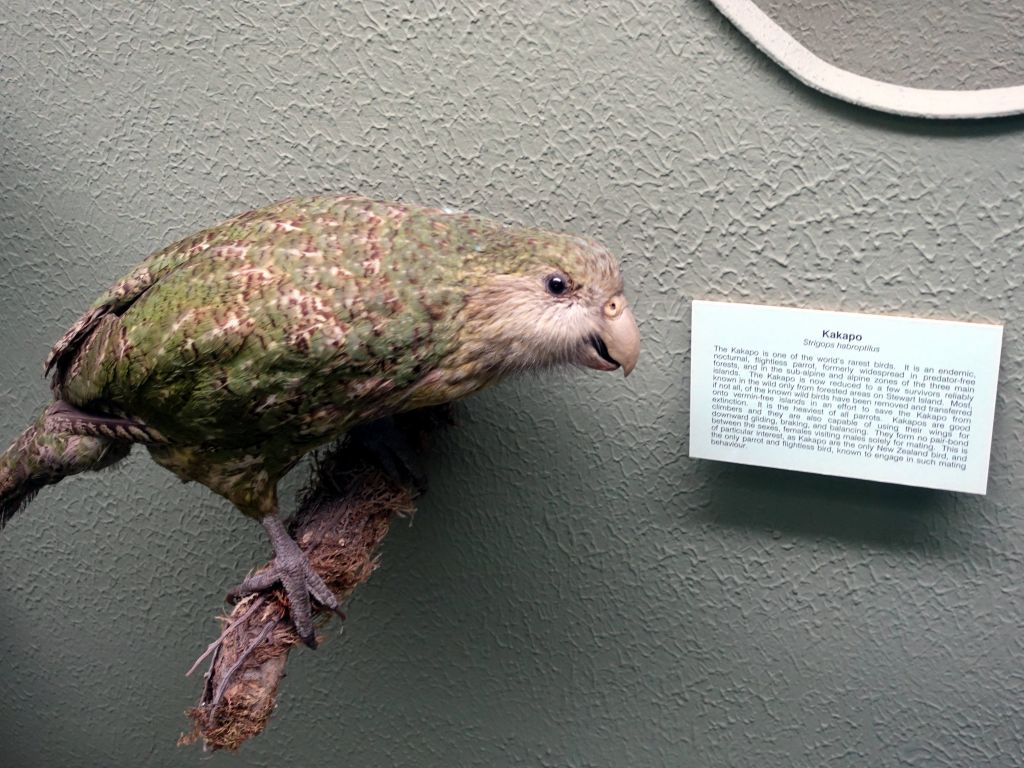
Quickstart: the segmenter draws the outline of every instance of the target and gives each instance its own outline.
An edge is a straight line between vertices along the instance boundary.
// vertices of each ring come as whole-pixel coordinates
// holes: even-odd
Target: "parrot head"
[[[562,364],[573,364],[603,371],[621,370],[628,376],[638,360],[640,339],[636,321],[624,295],[624,282],[614,256],[600,244],[580,237],[521,229],[490,254],[488,269],[479,275],[469,295],[464,316],[466,336],[479,344],[481,353],[491,358],[490,363],[504,372],[539,369]]]

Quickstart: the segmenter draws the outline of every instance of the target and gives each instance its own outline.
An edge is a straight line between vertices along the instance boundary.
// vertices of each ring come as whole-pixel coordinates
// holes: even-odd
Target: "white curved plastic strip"
[[[811,52],[776,23],[750,0],[711,0],[714,6],[763,52],[803,83],[830,96],[871,109],[907,116],[945,119],[997,117],[1024,113],[1024,85],[974,90],[945,90],[914,88],[881,81],[858,75],[828,63]]]

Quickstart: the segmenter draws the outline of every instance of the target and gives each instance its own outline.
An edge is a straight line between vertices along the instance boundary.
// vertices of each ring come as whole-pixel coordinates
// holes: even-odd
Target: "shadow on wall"
[[[710,501],[699,513],[708,523],[749,529],[777,531],[805,538],[832,538],[846,542],[878,545],[887,549],[928,553],[959,553],[968,546],[969,537],[951,536],[947,530],[963,512],[958,495],[949,492],[749,466],[700,461],[696,473],[703,475]]]
[[[1024,116],[1014,116],[980,119],[930,119],[889,114],[860,107],[821,93],[793,79],[799,97],[808,104],[808,109],[828,112],[840,120],[877,131],[882,131],[911,136],[946,138],[995,137],[1024,132]]]

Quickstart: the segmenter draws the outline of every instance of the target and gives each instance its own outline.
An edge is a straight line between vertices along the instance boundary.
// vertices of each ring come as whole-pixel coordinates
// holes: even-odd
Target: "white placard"
[[[1003,326],[706,301],[692,302],[690,453],[692,457],[981,494],[986,490]]]

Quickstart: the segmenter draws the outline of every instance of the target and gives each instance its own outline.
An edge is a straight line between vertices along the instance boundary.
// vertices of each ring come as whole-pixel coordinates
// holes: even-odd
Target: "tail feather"
[[[52,406],[38,417],[0,457],[0,528],[29,503],[39,490],[47,485],[56,483],[65,477],[85,471],[102,469],[119,461],[130,452],[131,443],[100,437],[64,433],[47,427],[47,418]]]
[[[8,521],[25,507],[47,483],[30,479],[12,489],[10,493],[6,493],[4,488],[0,490],[4,495],[0,496],[0,529],[6,526]],[[7,478],[0,478],[1,482]]]

